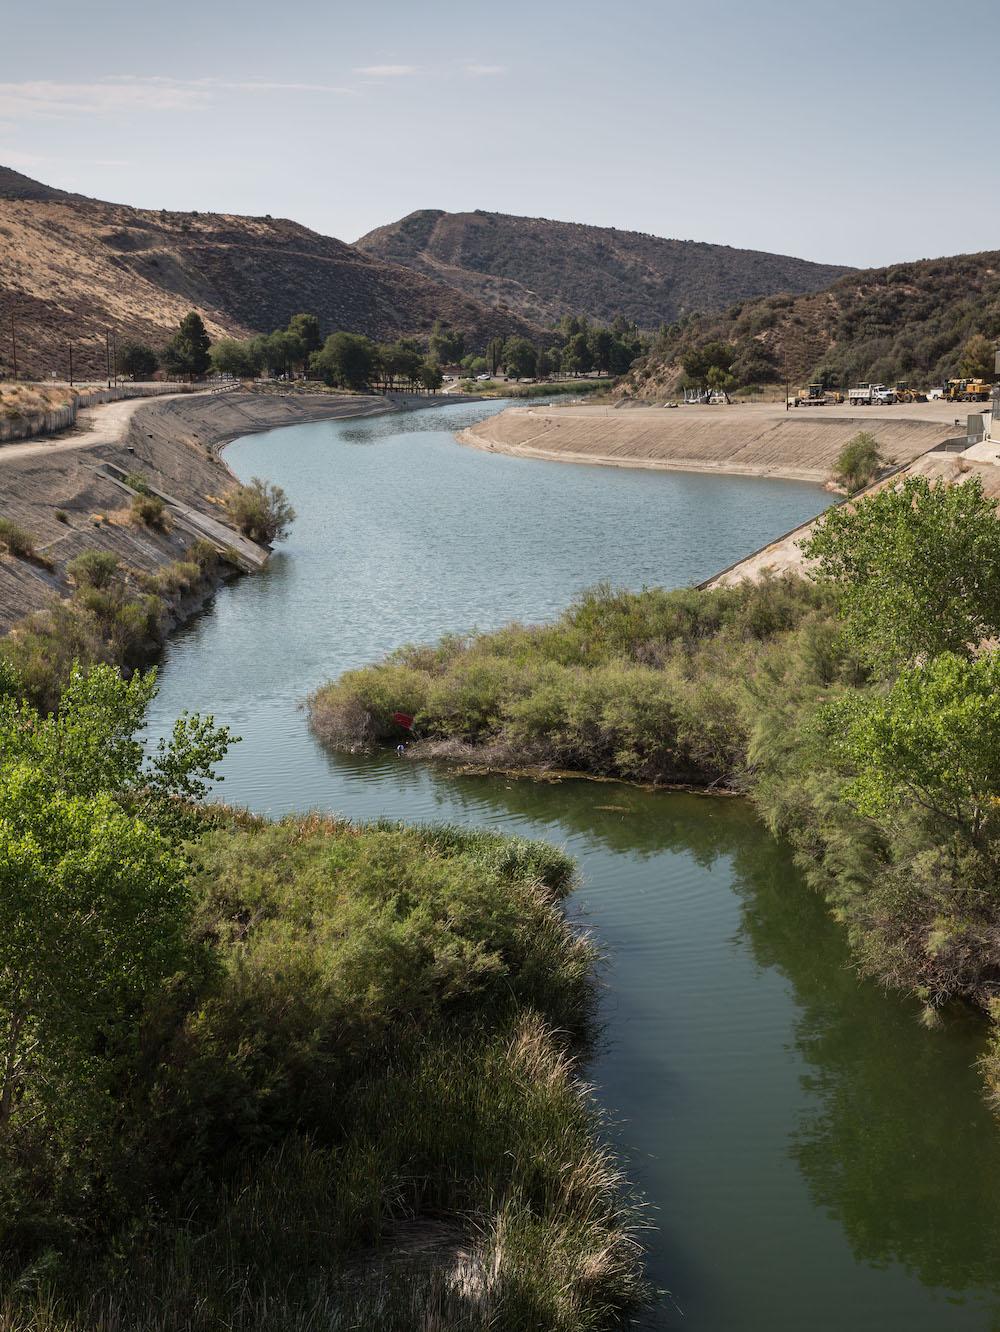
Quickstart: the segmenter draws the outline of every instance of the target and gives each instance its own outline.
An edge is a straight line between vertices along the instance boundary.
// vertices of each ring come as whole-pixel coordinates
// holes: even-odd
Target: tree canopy
[[[134,1035],[148,995],[179,967],[185,952],[189,910],[184,861],[178,850],[187,800],[202,798],[232,737],[210,719],[183,716],[149,759],[138,736],[155,689],[155,672],[137,673],[128,681],[103,664],[87,672],[75,668],[55,713],[45,716],[9,691],[0,696],[0,1140],[18,1118],[44,1122],[57,1140],[73,1133],[80,1121],[94,1122],[95,1104],[105,1095],[113,1052]]]
[[[855,691],[825,708],[825,723],[832,744],[855,772],[844,793],[861,813],[876,818],[916,808],[946,830],[965,838],[973,848],[982,849],[982,834],[989,820],[996,820],[1000,794],[1000,656],[994,651],[973,659],[946,652],[919,666],[903,670],[885,694]]]
[[[181,321],[178,330],[167,344],[163,354],[163,365],[169,374],[179,376],[198,377],[205,374],[211,365],[209,350],[212,344],[200,315],[192,310]]]
[[[985,496],[978,476],[953,486],[918,476],[906,476],[901,483],[888,486],[854,504],[830,509],[800,546],[807,557],[819,563],[814,576],[835,586],[847,632],[873,667],[887,670],[944,652],[969,654],[981,641],[1000,633],[1000,522],[997,517],[997,502]]]
[[[117,372],[137,380],[149,380],[159,367],[159,357],[153,348],[143,343],[129,342],[119,348],[117,356]]]

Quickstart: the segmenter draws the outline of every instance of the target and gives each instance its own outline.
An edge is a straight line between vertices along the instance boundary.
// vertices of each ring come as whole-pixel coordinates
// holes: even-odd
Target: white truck
[[[876,405],[881,406],[894,404],[896,400],[896,393],[883,384],[863,383],[855,387],[850,388],[848,392],[848,401],[851,406],[859,406]]]

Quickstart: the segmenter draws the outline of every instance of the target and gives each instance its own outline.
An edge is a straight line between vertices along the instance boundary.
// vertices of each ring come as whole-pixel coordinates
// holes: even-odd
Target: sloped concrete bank
[[[955,435],[954,405],[926,404],[902,408],[856,410],[836,408],[787,411],[772,405],[734,405],[730,407],[632,408],[625,410],[598,405],[510,408],[461,432],[459,441],[483,449],[545,460],[657,470],[678,470],[764,476],[821,483],[826,481],[843,446],[862,429],[872,433],[886,456],[903,465]]]
[[[110,550],[126,567],[152,574],[181,557],[196,537],[235,547],[246,571],[262,567],[270,552],[246,540],[227,524],[222,501],[236,480],[219,455],[220,447],[238,436],[302,422],[374,414],[436,404],[436,399],[394,400],[378,397],[259,393],[243,390],[224,394],[200,393],[131,404],[127,416],[119,404],[90,411],[86,430],[62,439],[0,448],[0,514],[28,531],[49,567],[0,554],[0,633],[6,633],[16,621],[70,591],[65,565],[84,550]],[[131,473],[141,473],[146,483],[167,502],[171,530],[162,532],[134,524],[129,514],[132,492],[124,480]],[[196,603],[183,606],[180,618],[190,616],[221,582],[218,577]]]

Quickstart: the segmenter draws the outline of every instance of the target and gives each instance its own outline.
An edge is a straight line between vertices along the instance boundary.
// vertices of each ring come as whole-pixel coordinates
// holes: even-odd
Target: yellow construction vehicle
[[[948,402],[959,402],[988,401],[991,395],[991,384],[981,379],[953,379],[948,381],[942,395]]]
[[[798,389],[794,398],[789,400],[790,405],[797,406],[813,407],[826,405],[827,401],[822,384],[811,384],[804,388]]]
[[[899,381],[895,386],[895,393],[898,402],[923,402],[927,401],[927,397],[926,393],[917,389],[913,388],[906,381]]]

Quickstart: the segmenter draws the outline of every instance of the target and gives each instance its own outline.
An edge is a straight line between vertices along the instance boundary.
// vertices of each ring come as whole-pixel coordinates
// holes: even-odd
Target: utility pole
[[[118,382],[117,357],[117,339],[116,330],[113,330],[111,335],[112,343],[112,361],[115,385],[117,386]]]
[[[110,340],[110,335],[107,329],[105,334],[106,350],[106,361],[107,383],[107,387],[111,389],[111,363]]]
[[[10,329],[12,352],[12,365],[14,382],[18,380],[17,352],[14,311],[12,309],[10,313]]]
[[[71,343],[68,348],[69,354],[69,384],[71,388],[74,382],[73,363],[73,347]]]

